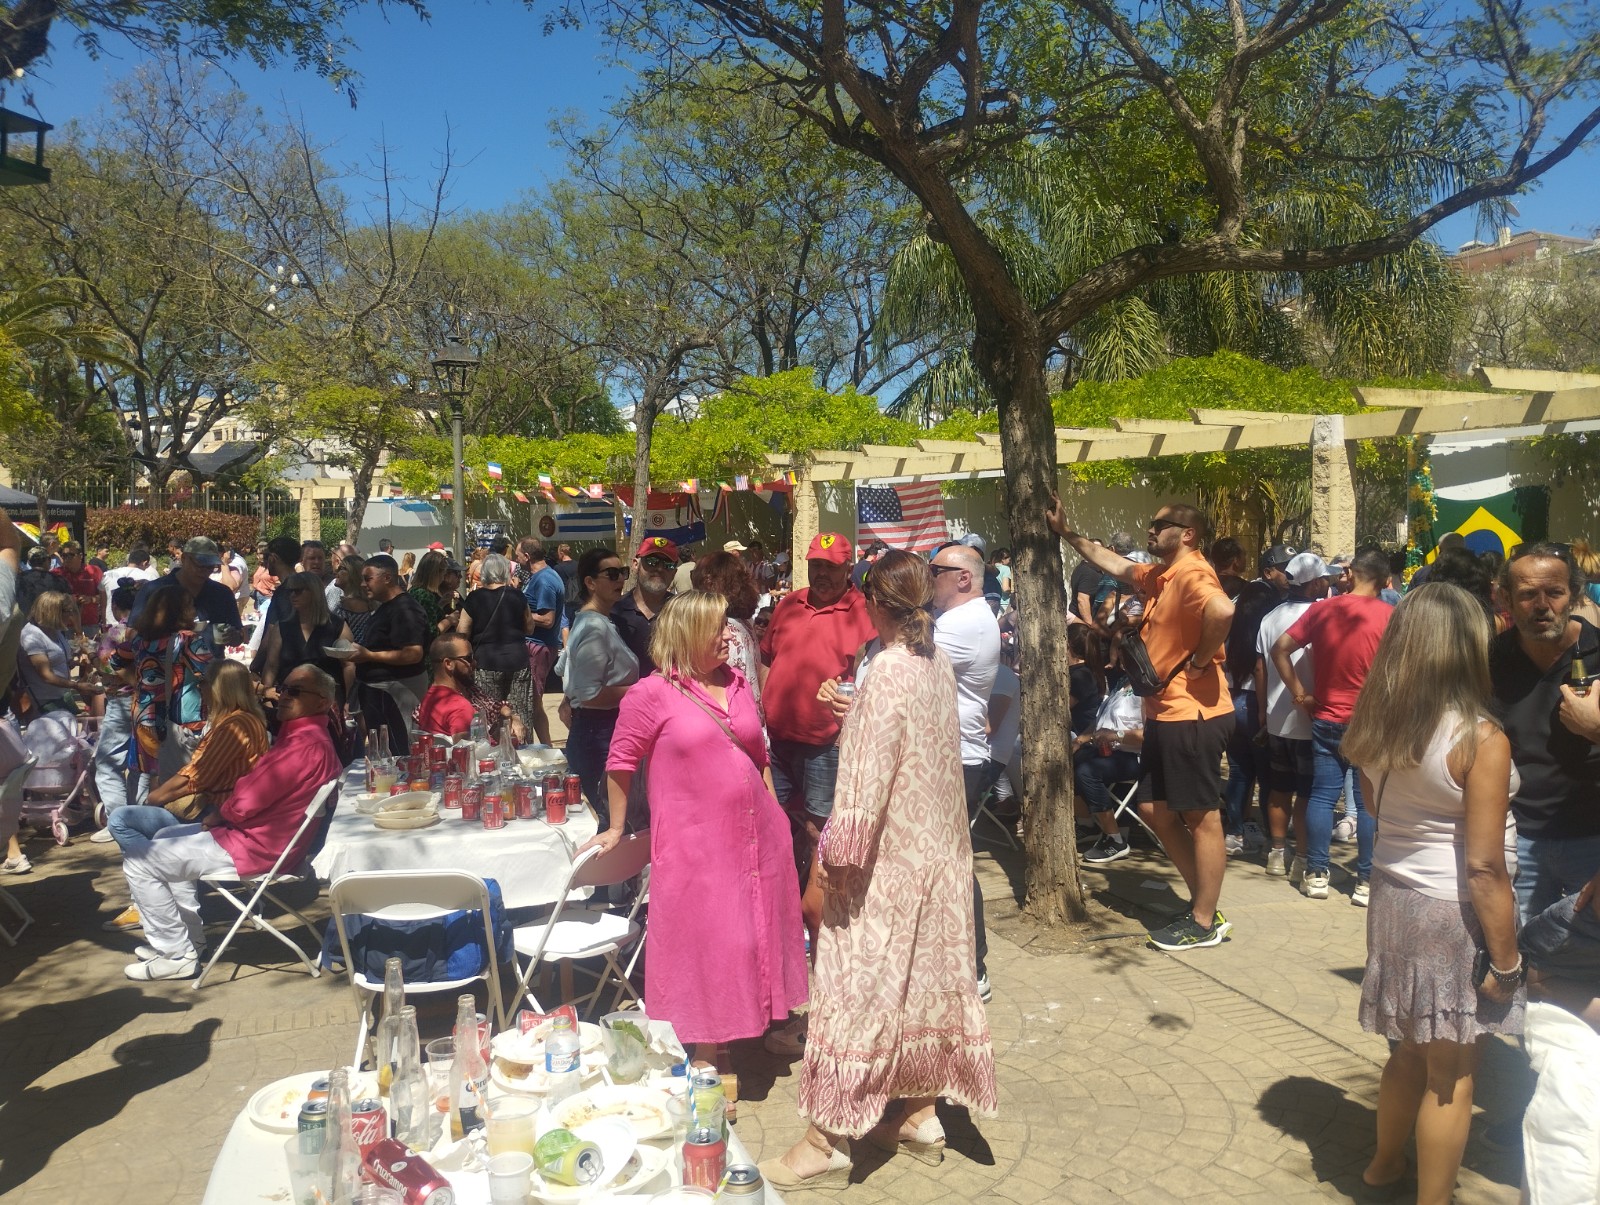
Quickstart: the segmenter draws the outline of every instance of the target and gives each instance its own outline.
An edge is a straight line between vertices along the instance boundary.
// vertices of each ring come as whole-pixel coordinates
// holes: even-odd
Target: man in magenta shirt
[[[1312,724],[1313,778],[1306,819],[1308,848],[1306,866],[1299,889],[1309,898],[1327,898],[1334,805],[1345,782],[1349,765],[1340,753],[1341,740],[1393,608],[1378,596],[1391,579],[1388,561],[1382,552],[1370,551],[1358,555],[1351,564],[1352,591],[1313,604],[1273,645],[1271,653],[1274,664],[1296,706],[1309,714]],[[1365,807],[1357,774],[1350,792],[1357,824],[1358,880],[1352,894],[1352,904],[1365,907],[1368,903],[1375,821]],[[1311,646],[1314,680],[1310,689],[1297,677],[1291,658],[1297,650]]]
[[[136,950],[139,961],[124,968],[127,978],[135,980],[181,979],[193,976],[205,937],[199,914],[197,881],[207,874],[223,871],[246,876],[268,872],[293,838],[316,791],[342,773],[327,722],[335,697],[334,679],[313,665],[303,665],[292,671],[281,686],[278,709],[280,728],[275,744],[236,784],[231,794],[199,824],[176,825],[125,847],[124,872],[149,942]],[[292,851],[289,865],[306,851]]]

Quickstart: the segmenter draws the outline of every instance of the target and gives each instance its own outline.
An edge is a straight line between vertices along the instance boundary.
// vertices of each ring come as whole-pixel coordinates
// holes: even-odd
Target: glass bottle
[[[450,1118],[452,1139],[459,1140],[471,1131],[486,1126],[489,1114],[487,1091],[489,1075],[480,1044],[474,998],[470,993],[458,997],[458,1008],[454,1031],[455,1056],[451,1069],[451,1099]]]
[[[415,1006],[405,1005],[399,1011],[396,1042],[396,1066],[390,1098],[394,1137],[415,1150],[424,1150],[432,1146],[428,1132],[432,1109],[432,1100],[421,1058],[420,1043]]]
[[[400,1012],[404,1005],[404,992],[402,972],[402,960],[397,956],[386,960],[382,1008],[375,1035],[375,1061],[378,1073],[379,1096],[388,1102],[395,1067],[397,1038]]]
[[[331,1070],[329,1078],[328,1112],[323,1146],[318,1169],[319,1179],[330,1202],[353,1198],[359,1190],[361,1181],[360,1150],[352,1129],[352,1100],[348,1069],[342,1067]]]
[[[1592,684],[1592,676],[1587,673],[1584,659],[1578,655],[1574,655],[1569,673],[1569,685],[1578,696],[1586,696]]]

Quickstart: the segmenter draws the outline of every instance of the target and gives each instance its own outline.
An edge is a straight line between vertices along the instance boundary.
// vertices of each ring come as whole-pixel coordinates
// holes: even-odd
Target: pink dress
[[[799,1111],[827,1133],[858,1138],[878,1123],[889,1100],[939,1095],[986,1116],[996,1112],[994,1060],[984,1007],[977,992],[972,901],[972,858],[959,749],[955,679],[944,652],[925,659],[894,645],[876,656],[843,727],[834,810],[822,833],[820,855],[832,875],[842,866],[843,891],[830,888],[825,903],[799,1098]]]
[[[652,850],[647,957],[647,1010],[650,1016],[671,1022],[682,1043],[719,1043],[758,1036],[807,1000],[807,972],[799,894],[789,822],[760,775],[767,762],[760,716],[745,678],[732,670],[726,712],[693,680],[678,684],[730,725],[742,748],[736,748],[721,725],[658,673],[635,684],[623,698],[607,761],[607,771],[634,771],[645,758]]]

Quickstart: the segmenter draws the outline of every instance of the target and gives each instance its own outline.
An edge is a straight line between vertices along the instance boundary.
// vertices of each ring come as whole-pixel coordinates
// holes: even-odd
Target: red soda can
[[[442,785],[442,806],[448,809],[453,809],[462,807],[463,779],[460,773],[452,771],[445,774]]]
[[[553,825],[565,824],[567,820],[567,808],[565,792],[559,788],[553,789],[547,787],[544,794],[544,801],[547,822]]]
[[[569,774],[564,778],[563,787],[568,808],[581,808],[584,804],[583,786],[581,778],[574,774]]]
[[[445,1178],[421,1157],[397,1140],[385,1138],[363,1153],[363,1177],[368,1181],[400,1191],[407,1205],[456,1205],[453,1189]]]
[[[477,773],[481,776],[487,776],[497,773],[499,766],[497,759],[490,757],[488,758],[479,758],[477,762]]]
[[[552,791],[563,791],[563,780],[561,776],[557,774],[552,774],[544,777],[543,782],[543,788],[546,794]]]
[[[390,796],[401,794],[406,792],[411,788],[408,782],[397,780],[391,787],[389,791]]]
[[[472,782],[463,785],[461,796],[461,807],[463,820],[473,821],[480,819],[484,798],[482,783]]]
[[[430,768],[436,768],[444,766],[448,760],[450,750],[445,746],[436,742],[430,742],[428,749],[428,757]]]
[[[363,1156],[377,1143],[388,1137],[388,1118],[381,1100],[375,1097],[354,1101],[351,1106],[351,1120],[352,1136],[357,1143]]]
[[[506,822],[506,814],[505,797],[499,788],[484,791],[482,809],[482,822],[485,829],[502,829]]]
[[[459,742],[449,747],[449,763],[456,772],[465,775],[468,769],[471,753],[470,746],[464,742]]]
[[[718,1129],[696,1129],[690,1131],[683,1145],[683,1164],[682,1181],[684,1185],[703,1188],[715,1191],[719,1185],[725,1169],[727,1152],[727,1143]]]
[[[534,786],[529,780],[517,780],[513,786],[514,811],[516,818],[528,820],[535,818],[534,803]]]

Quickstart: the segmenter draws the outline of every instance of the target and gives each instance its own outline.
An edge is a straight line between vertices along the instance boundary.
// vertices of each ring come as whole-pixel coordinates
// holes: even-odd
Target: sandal
[[[853,1167],[852,1160],[845,1152],[829,1144],[829,1166],[823,1171],[807,1176],[800,1176],[779,1158],[763,1161],[757,1166],[766,1183],[782,1190],[803,1189],[834,1190],[848,1188]]]
[[[919,1123],[912,1138],[900,1137],[900,1130],[905,1121],[902,1114],[881,1123],[866,1134],[865,1139],[871,1145],[892,1154],[902,1151],[927,1164],[936,1166],[942,1163],[947,1141],[938,1117],[930,1117]]]

